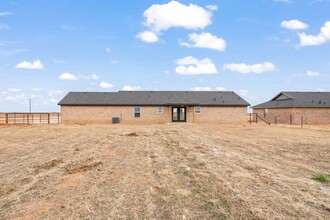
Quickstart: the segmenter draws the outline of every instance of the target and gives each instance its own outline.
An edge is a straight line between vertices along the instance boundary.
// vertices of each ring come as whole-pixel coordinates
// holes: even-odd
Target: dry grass
[[[330,174],[330,128],[315,128],[302,129],[283,126],[249,125],[245,126],[233,125],[172,124],[168,125],[63,125],[0,126],[0,219],[327,219],[330,215],[330,191],[324,190],[330,187],[329,183],[319,183],[310,178],[316,173]]]

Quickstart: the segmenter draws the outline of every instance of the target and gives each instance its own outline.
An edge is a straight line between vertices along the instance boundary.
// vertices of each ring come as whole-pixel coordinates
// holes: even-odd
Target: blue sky
[[[330,91],[330,0],[203,0],[159,1],[137,0],[133,1],[79,0],[0,0],[0,112],[13,111],[28,111],[28,99],[32,98],[32,111],[59,111],[57,104],[69,91],[165,90],[226,90],[235,91],[253,105],[268,100],[280,91]]]

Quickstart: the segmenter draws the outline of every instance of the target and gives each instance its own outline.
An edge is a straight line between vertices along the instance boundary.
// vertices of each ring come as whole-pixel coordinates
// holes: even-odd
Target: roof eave
[[[195,106],[214,107],[246,107],[251,105],[249,104],[199,104],[195,103],[191,104],[182,104],[178,103],[166,104],[62,104],[58,103],[58,105],[63,106],[117,106],[115,107],[124,106]]]

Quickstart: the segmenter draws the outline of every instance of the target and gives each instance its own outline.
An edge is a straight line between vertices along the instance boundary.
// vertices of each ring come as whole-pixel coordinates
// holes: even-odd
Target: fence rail
[[[258,113],[250,113],[249,116],[249,123],[258,123],[260,120],[270,125],[271,124],[277,125],[278,124],[298,125],[300,125],[302,129],[305,123],[306,125],[306,117],[305,117],[301,115],[292,115],[292,114],[280,117],[281,116],[277,116],[269,117],[266,119],[258,115]]]
[[[9,112],[7,113],[0,113],[0,124],[60,124],[61,120],[60,115],[60,113],[39,113],[35,112],[31,113],[23,113]]]

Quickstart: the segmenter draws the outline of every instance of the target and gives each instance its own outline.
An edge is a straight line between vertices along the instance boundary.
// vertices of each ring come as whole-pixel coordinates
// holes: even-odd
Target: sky
[[[160,1],[138,0],[130,1],[83,0],[0,0],[0,112],[29,112],[29,99],[32,99],[32,112],[56,112],[60,109],[57,104],[69,91],[96,91],[113,92],[124,90],[235,91],[252,105],[267,101],[272,98],[281,91],[330,91],[330,0],[200,0]]]

